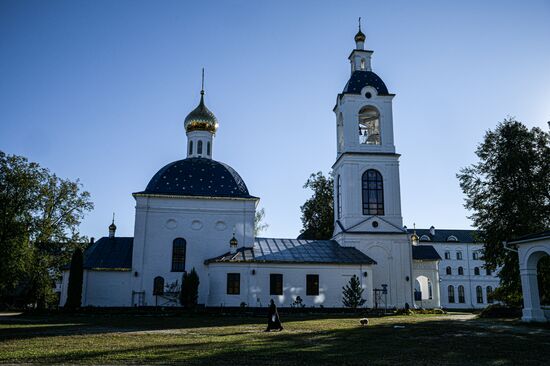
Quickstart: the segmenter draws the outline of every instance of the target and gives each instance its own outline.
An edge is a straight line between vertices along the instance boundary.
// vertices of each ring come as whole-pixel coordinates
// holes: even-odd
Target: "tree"
[[[315,174],[311,174],[303,187],[313,189],[313,195],[300,208],[302,212],[302,219],[303,228],[299,237],[301,239],[313,239],[318,240],[329,239],[333,236],[334,226],[333,189],[333,180],[331,176],[325,177],[320,171]]]
[[[84,248],[86,240],[78,234],[77,229],[85,213],[93,208],[88,191],[82,191],[82,187],[78,180],[74,182],[59,178],[48,170],[20,156],[6,154],[0,150],[0,252],[4,254],[0,258],[0,304],[13,304],[15,300],[13,294],[18,293],[28,301],[44,307],[52,297],[52,282],[59,278],[62,266],[69,262],[72,252],[77,248]]]
[[[72,309],[79,308],[81,305],[82,292],[83,278],[83,254],[81,249],[77,248],[73,253],[70,267],[68,289],[66,302],[65,307]]]
[[[343,288],[343,302],[344,306],[355,309],[362,306],[366,301],[366,299],[363,299],[362,296],[364,291],[361,287],[359,279],[356,275],[353,275],[350,280],[348,284]]]
[[[473,212],[470,217],[478,231],[476,239],[484,244],[483,255],[487,267],[492,270],[499,268],[500,287],[493,292],[495,298],[510,305],[520,305],[522,297],[517,253],[505,250],[502,243],[529,234],[541,231],[550,227],[550,135],[537,128],[530,129],[512,118],[507,118],[492,131],[486,132],[483,142],[477,147],[476,152],[479,162],[462,169],[457,175],[462,189],[466,196],[465,207]],[[543,268],[542,273],[549,274],[548,270]]]
[[[256,211],[255,213],[254,228],[254,235],[257,236],[269,227],[269,224],[268,224],[264,222],[265,216],[265,212],[264,208],[260,208],[262,209]]]
[[[193,310],[196,306],[198,301],[198,288],[200,283],[198,275],[194,267],[190,273],[184,272],[182,278],[182,282],[180,296],[180,303],[185,307]]]

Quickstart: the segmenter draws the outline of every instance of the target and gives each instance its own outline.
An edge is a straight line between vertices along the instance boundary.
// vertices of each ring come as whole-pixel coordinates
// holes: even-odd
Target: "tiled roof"
[[[423,235],[428,236],[431,240],[419,240],[422,242],[446,242],[451,243],[455,242],[462,243],[473,243],[475,242],[474,238],[475,230],[469,230],[447,229],[435,229],[435,235],[431,235],[429,229],[416,229],[416,233],[420,239]],[[413,229],[409,229],[406,231],[411,235],[414,231]],[[456,241],[450,240],[448,239],[454,236],[458,240]]]
[[[324,264],[376,264],[375,261],[357,249],[352,247],[343,247],[333,240],[311,240],[289,239],[256,238],[253,247],[240,247],[234,255],[229,252],[217,257],[205,261],[206,264],[210,263],[225,262],[250,262],[273,263],[301,263]]]
[[[510,242],[511,243],[522,241],[533,240],[543,238],[550,237],[550,230],[546,230],[546,231],[541,232],[527,235],[520,237]]]
[[[378,95],[389,95],[388,89],[382,80],[378,75],[371,71],[354,71],[352,74],[343,91],[344,94],[360,94],[362,89],[366,86],[371,86],[377,90]]]
[[[137,193],[164,195],[202,196],[211,197],[223,197],[256,198],[249,194],[247,187],[240,175],[231,167],[223,163],[207,158],[189,158],[173,162],[165,166],[156,173],[151,180],[144,191]]]
[[[412,256],[414,260],[440,260],[441,258],[433,246],[429,245],[413,245],[412,248]]]
[[[113,237],[115,238],[102,237],[89,247],[84,253],[84,269],[109,270],[131,270],[132,266],[133,237]]]

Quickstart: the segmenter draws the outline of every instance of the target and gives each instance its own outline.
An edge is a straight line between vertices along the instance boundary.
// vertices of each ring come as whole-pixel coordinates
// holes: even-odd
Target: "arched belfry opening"
[[[364,107],[360,110],[358,115],[359,133],[359,140],[360,144],[375,145],[381,145],[380,120],[380,114],[377,108],[369,105]]]

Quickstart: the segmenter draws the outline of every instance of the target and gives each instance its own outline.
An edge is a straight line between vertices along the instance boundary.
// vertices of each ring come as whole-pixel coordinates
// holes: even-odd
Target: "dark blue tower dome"
[[[170,195],[189,196],[218,197],[251,198],[257,198],[250,195],[245,183],[238,173],[231,167],[223,163],[211,159],[199,158],[188,158],[170,163],[159,170],[152,178],[144,191],[137,193],[141,194]]]

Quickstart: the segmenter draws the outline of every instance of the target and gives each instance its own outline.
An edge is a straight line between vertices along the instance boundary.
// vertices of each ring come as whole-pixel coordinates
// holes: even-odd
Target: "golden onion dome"
[[[212,112],[205,106],[204,99],[204,91],[201,91],[201,97],[199,105],[195,109],[189,113],[185,119],[184,125],[186,132],[197,131],[208,131],[212,133],[215,133],[218,127],[218,123],[216,118]]]
[[[358,33],[355,36],[355,42],[365,42],[366,38],[365,34],[359,29]]]

